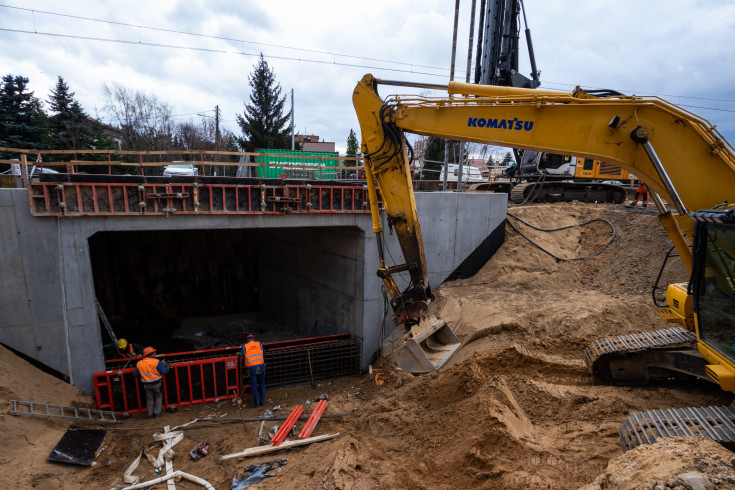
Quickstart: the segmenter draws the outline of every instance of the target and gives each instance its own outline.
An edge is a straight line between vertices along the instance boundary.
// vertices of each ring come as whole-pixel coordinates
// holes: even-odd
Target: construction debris
[[[272,444],[276,446],[280,445],[283,441],[287,435],[289,431],[293,428],[296,422],[303,412],[303,407],[299,405],[295,407],[285,422],[281,426],[278,431],[272,439]]]
[[[261,423],[258,436],[258,440],[257,445],[259,446],[267,443],[267,440],[262,436],[265,423],[264,419]]]
[[[308,438],[312,433],[322,415],[327,407],[327,402],[322,398],[317,404],[314,410],[300,433],[298,437],[302,439]]]
[[[284,459],[277,459],[275,460],[246,467],[243,471],[251,474],[243,480],[238,480],[239,474],[239,470],[237,471],[235,476],[232,481],[232,490],[241,490],[257,483],[268,477],[276,476],[267,472],[275,468],[280,472],[282,468],[288,461]]]
[[[259,455],[299,446],[306,445],[313,443],[320,442],[332,439],[338,436],[341,433],[336,433],[332,434],[324,435],[301,440],[287,441],[278,446],[273,445],[261,447],[252,447],[239,452],[221,456],[219,460],[226,460],[241,457],[246,457]]]
[[[115,412],[77,407],[55,405],[44,403],[14,400],[10,400],[13,406],[12,410],[7,413],[14,415],[35,416],[67,419],[81,421],[87,421],[101,423],[118,423]]]
[[[209,454],[209,443],[205,441],[202,441],[195,446],[190,452],[191,458],[196,461],[205,456]]]
[[[98,448],[100,447],[107,431],[102,429],[90,429],[81,427],[71,426],[64,434],[47,458],[49,461],[87,466],[93,465],[95,457],[103,451]]]
[[[126,488],[142,488],[171,479],[173,474],[181,473],[182,477],[189,479],[203,485],[208,488],[214,488],[205,481],[191,475],[177,471],[173,473],[173,465],[172,461],[175,454],[173,447],[183,439],[183,431],[174,431],[170,430],[169,426],[165,426],[164,433],[153,433],[153,439],[162,443],[162,446],[155,457],[150,450],[155,448],[155,445],[143,450],[134,461],[126,470],[123,477],[124,483],[131,483],[134,485]],[[137,468],[144,454],[148,459],[156,470],[165,466],[166,470],[166,476],[141,484],[137,484],[141,478],[132,474]],[[196,421],[195,420],[183,425],[188,425]]]
[[[124,487],[123,490],[130,490],[149,487],[176,478],[183,478],[191,481],[205,487],[208,490],[215,490],[215,488],[205,480],[190,474],[178,470],[164,476],[145,482],[133,485],[128,487]]]

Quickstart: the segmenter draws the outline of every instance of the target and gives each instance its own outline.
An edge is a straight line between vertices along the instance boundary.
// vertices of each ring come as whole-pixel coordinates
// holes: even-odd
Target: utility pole
[[[454,80],[455,63],[456,55],[457,33],[460,0],[456,0],[455,7],[454,29],[453,34],[452,57],[451,61],[450,82]],[[443,179],[443,191],[447,190],[448,163],[449,149],[449,140],[445,138],[444,166]],[[460,187],[458,181],[458,188]]]
[[[475,16],[476,0],[472,0],[471,11],[470,27],[467,62],[466,75],[465,83],[469,83],[470,79],[473,46],[474,30]],[[462,190],[462,185],[464,165],[465,142],[461,141],[459,148],[459,162],[458,179],[457,190],[461,192]]]
[[[220,106],[216,105],[215,110],[215,151],[219,151],[219,107]],[[215,161],[218,162],[219,160],[219,154],[215,154]],[[223,174],[225,173],[223,167]]]
[[[294,143],[294,91],[292,87],[291,94],[291,148],[292,152],[295,148]]]

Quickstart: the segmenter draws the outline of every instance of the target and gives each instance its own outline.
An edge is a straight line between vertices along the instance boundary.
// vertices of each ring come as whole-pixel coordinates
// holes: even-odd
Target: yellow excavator
[[[638,384],[660,379],[695,377],[718,383],[723,390],[735,392],[735,158],[733,148],[708,121],[656,97],[625,96],[615,92],[591,94],[579,88],[569,93],[565,92],[452,82],[441,85],[380,80],[368,74],[356,85],[352,98],[362,132],[362,145],[374,230],[378,236],[380,267],[378,273],[391,297],[395,323],[410,328],[404,345],[394,351],[398,367],[414,372],[425,372],[440,367],[459,346],[459,341],[443,320],[421,321],[431,296],[410,174],[411,153],[404,132],[559,154],[570,154],[614,164],[636,175],[649,188],[661,222],[691,276],[689,283],[669,285],[666,295],[667,307],[656,313],[673,328],[596,340],[584,353],[591,371],[605,381],[622,384]],[[701,435],[726,444],[735,444],[735,406],[658,410],[631,415],[620,429],[621,447],[629,448],[671,435]],[[407,263],[386,266],[381,245],[382,234],[376,186],[380,193],[388,226],[394,228]],[[448,97],[390,96],[383,99],[378,93],[378,85],[447,91]],[[401,292],[392,275],[408,270],[412,284]]]

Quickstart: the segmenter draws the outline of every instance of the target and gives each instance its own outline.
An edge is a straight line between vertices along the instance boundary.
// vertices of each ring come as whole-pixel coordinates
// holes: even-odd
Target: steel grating
[[[360,374],[360,363],[361,343],[355,339],[349,339],[282,348],[270,349],[265,349],[266,375],[266,387],[281,387],[292,386],[311,382],[355,375]]]

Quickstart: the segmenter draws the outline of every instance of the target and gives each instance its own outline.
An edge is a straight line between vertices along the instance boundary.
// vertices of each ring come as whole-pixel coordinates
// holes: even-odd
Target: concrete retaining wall
[[[375,272],[378,267],[377,249],[370,216],[365,214],[330,214],[262,216],[157,216],[57,218],[37,218],[30,214],[27,189],[0,189],[0,342],[69,376],[71,382],[86,392],[92,392],[92,373],[104,369],[101,334],[94,301],[94,287],[88,240],[94,233],[108,231],[258,228],[258,258],[261,311],[276,321],[296,327],[306,336],[348,331],[363,341],[363,368],[373,360],[383,319],[383,299],[380,292],[381,282]],[[417,193],[416,197],[431,284],[436,287],[472,257],[474,263],[483,263],[502,242],[507,198],[504,194]],[[403,259],[395,236],[386,235],[386,250],[397,262]],[[388,332],[394,327],[387,318]]]

